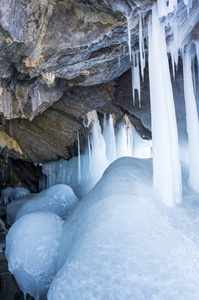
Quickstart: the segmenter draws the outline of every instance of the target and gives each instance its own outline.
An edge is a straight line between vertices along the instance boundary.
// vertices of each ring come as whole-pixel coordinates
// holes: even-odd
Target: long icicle
[[[186,115],[187,128],[189,147],[189,184],[195,191],[199,192],[199,129],[198,116],[193,84],[191,66],[191,54],[189,48],[184,54],[183,60],[184,90],[185,97]]]
[[[165,27],[159,22],[157,5],[154,5],[152,13],[152,22],[149,26],[149,68],[150,90],[151,109],[152,119],[153,149],[153,177],[154,185],[157,189],[164,203],[168,206],[172,207],[175,203],[179,203],[181,201],[182,193],[181,172],[178,139],[177,128],[174,104],[171,80],[169,69],[165,36]]]

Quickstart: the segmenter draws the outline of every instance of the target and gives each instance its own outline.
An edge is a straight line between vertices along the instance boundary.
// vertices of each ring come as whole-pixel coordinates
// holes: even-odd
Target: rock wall
[[[147,20],[150,15],[151,7],[156,1],[108,0],[97,1],[93,0],[72,0],[68,1],[54,0],[1,0],[0,5],[0,149],[2,158],[10,157],[35,163],[56,160],[62,157],[67,159],[77,154],[77,131],[81,132],[81,140],[83,144],[86,131],[83,125],[87,112],[94,109],[101,113],[114,113],[119,120],[126,112],[131,119],[140,135],[146,138],[151,138],[150,127],[150,111],[147,66],[146,69],[145,80],[142,84],[142,110],[132,105],[131,76],[130,68],[132,64],[129,58],[127,21],[127,17],[132,16],[129,24],[131,31],[131,42],[132,50],[139,50],[139,13],[143,19],[143,34],[147,26]],[[179,9],[177,13],[177,20],[182,42],[186,45],[190,40],[198,40],[199,2],[192,0],[193,7],[188,15],[183,1],[179,1]],[[172,44],[174,38],[168,23],[167,35],[168,44]],[[147,39],[145,45],[147,49]]]

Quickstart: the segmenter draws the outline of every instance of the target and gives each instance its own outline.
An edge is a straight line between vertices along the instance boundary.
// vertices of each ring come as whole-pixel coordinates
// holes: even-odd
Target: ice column
[[[186,115],[187,129],[189,145],[189,181],[190,185],[195,191],[199,192],[199,131],[198,116],[193,84],[191,66],[191,53],[189,48],[184,54],[183,60],[184,90],[186,110]]]
[[[142,17],[140,13],[139,16],[139,46],[140,56],[140,60],[141,70],[142,80],[144,80],[144,76],[145,60],[145,56],[144,45],[144,41],[142,31]]]
[[[79,131],[77,131],[77,135],[78,145],[78,183],[82,182],[81,181],[81,159],[80,146]]]
[[[87,114],[88,120],[88,126],[92,128],[90,129],[91,137],[91,157],[92,171],[92,175],[94,180],[98,180],[102,175],[104,171],[109,164],[106,155],[106,146],[101,130],[101,128],[96,111],[92,111]]]
[[[176,120],[173,97],[166,46],[164,25],[159,22],[157,6],[155,5],[152,11],[152,23],[149,24],[149,67],[150,89],[151,110],[152,122],[153,146],[153,181],[164,203],[171,207],[176,203],[181,202],[181,192],[182,188],[181,179],[181,171],[179,154],[179,150]]]
[[[113,117],[110,113],[108,119],[106,113],[104,116],[104,123],[103,134],[106,145],[106,153],[109,163],[112,163],[116,158],[116,144],[114,126],[113,121]]]

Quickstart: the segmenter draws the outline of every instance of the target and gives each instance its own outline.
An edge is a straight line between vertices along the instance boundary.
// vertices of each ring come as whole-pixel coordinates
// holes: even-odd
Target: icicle
[[[193,60],[191,64],[192,74],[193,81],[193,85],[195,96],[196,94],[196,77],[195,62],[195,55],[194,58],[191,60]]]
[[[189,10],[192,6],[192,0],[184,0],[184,3],[187,7],[187,12],[189,16]]]
[[[187,129],[189,145],[189,181],[190,185],[195,191],[199,192],[199,131],[198,116],[195,96],[194,93],[192,77],[191,66],[191,55],[190,51],[184,52],[183,63],[184,86],[185,101],[186,109],[186,113]]]
[[[152,24],[149,24],[149,68],[150,90],[151,111],[152,123],[153,145],[153,177],[154,185],[157,189],[164,203],[170,207],[181,201],[182,194],[181,173],[178,139],[177,128],[173,96],[167,53],[165,37],[165,27],[159,22],[157,6],[155,5],[152,11]]]
[[[144,76],[145,60],[144,44],[142,29],[142,20],[141,13],[139,13],[139,44],[140,56],[141,72],[143,82],[144,80]]]
[[[124,47],[123,45],[123,55],[125,58],[126,54],[125,45]]]
[[[172,29],[173,36],[173,40],[171,44],[169,46],[168,51],[169,51],[171,55],[172,67],[174,81],[175,79],[175,71],[177,70],[178,66],[178,52],[180,48],[180,44],[178,30],[177,18],[176,11],[174,12],[174,16],[169,22]]]
[[[131,12],[130,16],[125,17],[127,18],[127,22],[128,34],[128,40],[129,54],[130,62],[132,60],[132,56],[131,45],[131,36],[130,23],[132,14]]]
[[[108,120],[107,119],[105,114],[104,117],[104,128],[103,135],[106,145],[106,155],[109,162],[110,163],[112,163],[116,158],[116,147],[115,134],[113,122],[113,117],[110,113]]]
[[[159,18],[164,17],[162,16],[167,16],[168,12],[168,10],[167,1],[165,0],[157,0],[158,8],[158,12]]]
[[[91,179],[93,177],[92,170],[93,166],[92,166],[91,151],[90,142],[89,133],[88,135],[88,151],[89,159],[90,173]]]
[[[127,116],[125,116],[123,122],[119,124],[119,126],[116,138],[117,142],[117,158],[125,156],[132,156],[133,137],[132,130]]]
[[[169,13],[173,11],[174,11],[177,6],[177,0],[169,0],[169,4],[168,9]]]
[[[88,120],[88,126],[92,126],[90,131],[91,135],[91,147],[92,169],[93,179],[98,180],[101,176],[108,165],[109,164],[106,155],[106,144],[104,140],[103,136],[101,132],[101,128],[96,111],[92,111],[87,114]]]
[[[77,130],[77,134],[78,144],[78,183],[82,182],[81,181],[81,161],[80,146],[79,131],[80,130]]]
[[[118,65],[120,68],[120,54],[118,54]]]
[[[140,80],[139,63],[138,54],[134,53],[136,54],[133,54],[133,59],[132,76],[132,87],[133,101],[133,105],[135,105],[135,91],[137,88],[138,93],[139,107],[141,107],[140,89]]]

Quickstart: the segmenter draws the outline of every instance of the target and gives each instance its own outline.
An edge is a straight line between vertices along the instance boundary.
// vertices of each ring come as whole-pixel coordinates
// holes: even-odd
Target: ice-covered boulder
[[[59,255],[57,265],[58,272],[53,281],[48,292],[48,300],[73,299],[154,299],[180,299],[187,300],[192,299],[197,300],[199,292],[199,251],[195,243],[190,239],[189,234],[184,234],[183,226],[176,227],[175,222],[183,224],[184,220],[179,208],[180,220],[174,217],[171,223],[171,210],[165,207],[157,197],[155,190],[151,186],[152,166],[150,161],[127,158],[122,158],[113,163],[105,172],[102,178],[89,194],[80,202],[69,218],[65,221],[60,239]],[[189,221],[187,228],[193,223]]]
[[[17,282],[23,292],[28,293],[36,299],[45,299],[46,292],[55,274],[56,268],[55,269],[59,243],[59,237],[61,233],[63,220],[56,215],[50,212],[34,212],[20,218],[11,228],[8,233],[6,240],[6,255],[8,262],[9,271],[14,275]]]
[[[34,196],[26,201],[25,202],[19,210],[16,215],[16,220],[20,218],[22,216],[28,213],[36,211],[50,211],[56,214],[62,218],[66,218],[69,213],[70,215],[70,213],[77,203],[78,199],[75,195],[72,189],[72,188],[67,185],[63,184],[60,184],[53,186],[46,190],[45,190],[38,194],[34,194]]]

